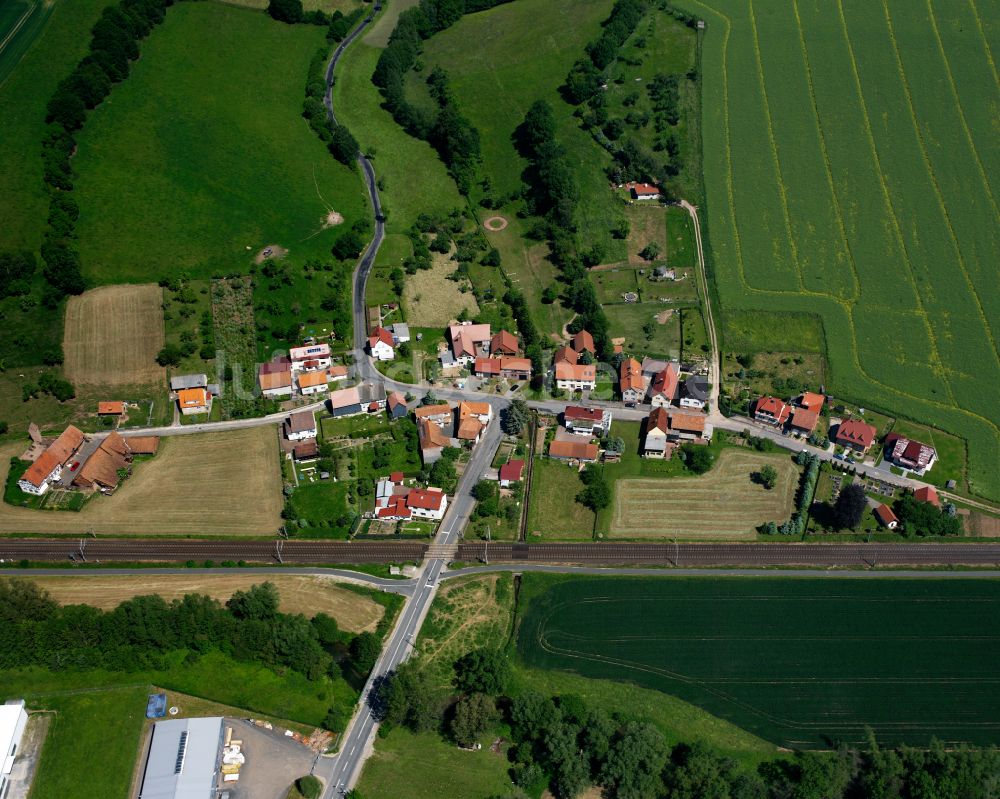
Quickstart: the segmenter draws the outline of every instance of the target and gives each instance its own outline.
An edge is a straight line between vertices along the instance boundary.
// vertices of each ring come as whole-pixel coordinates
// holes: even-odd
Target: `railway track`
[[[973,566],[1000,565],[1000,545],[918,544],[784,544],[780,543],[712,544],[621,543],[537,544],[468,542],[460,545],[456,558],[461,561],[556,563],[574,563],[590,565],[609,565],[730,566],[866,566],[963,565]]]
[[[1000,544],[805,544],[757,543],[733,544],[612,543],[532,544],[501,542],[464,542],[459,545],[454,559],[464,562],[512,562],[602,565],[658,565],[683,567],[852,566],[1000,566]],[[419,542],[344,542],[289,540],[251,541],[201,540],[87,539],[0,539],[0,559],[6,561],[120,563],[153,562],[167,563],[243,561],[249,563],[328,564],[394,563],[424,560],[429,545]]]
[[[256,541],[194,540],[153,541],[140,539],[62,539],[0,539],[0,558],[5,560],[54,561],[69,560],[106,563],[214,561],[244,561],[250,563],[334,564],[389,563],[423,560],[428,545],[418,542],[341,542],[286,540]]]

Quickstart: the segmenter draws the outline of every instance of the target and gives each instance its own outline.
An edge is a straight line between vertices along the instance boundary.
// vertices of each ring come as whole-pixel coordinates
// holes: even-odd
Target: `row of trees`
[[[587,45],[587,56],[576,61],[567,77],[563,92],[567,100],[575,105],[584,102],[600,90],[604,80],[603,72],[616,58],[621,47],[635,29],[647,9],[646,0],[617,0],[608,19],[604,24],[600,37]]]
[[[168,653],[187,649],[193,656],[217,649],[237,660],[260,663],[273,668],[290,668],[313,680],[340,677],[340,667],[331,653],[346,643],[350,652],[349,666],[363,677],[371,670],[380,649],[378,637],[368,632],[352,637],[338,630],[335,620],[321,613],[311,619],[279,612],[279,595],[273,583],[264,583],[235,593],[225,605],[207,596],[192,594],[168,603],[158,595],[133,597],[109,612],[85,605],[60,606],[32,582],[0,578],[0,669],[40,666],[57,671],[75,671],[98,668],[125,672],[166,667]]]
[[[331,120],[324,102],[324,98],[326,90],[325,73],[328,52],[326,48],[320,48],[314,55],[309,66],[303,110],[303,115],[312,129],[326,145],[330,153],[339,161],[352,169],[356,167],[356,160],[360,148],[356,139],[347,127]]]
[[[449,696],[435,686],[427,671],[416,661],[407,662],[383,681],[374,692],[373,705],[382,722],[381,735],[400,725],[419,732],[438,730],[459,745],[469,746],[503,723],[511,731],[510,775],[516,787],[502,796],[512,799],[538,795],[546,788],[558,799],[571,799],[596,784],[608,799],[858,799],[865,796],[886,799],[988,799],[1000,782],[1000,751],[994,748],[981,750],[932,743],[929,749],[882,749],[871,735],[866,749],[800,753],[761,763],[756,769],[739,764],[702,742],[669,744],[660,730],[634,710],[611,712],[591,706],[578,695],[546,696],[532,691],[509,697],[510,665],[503,652],[493,649],[475,649],[454,662],[453,694]]]
[[[434,69],[427,82],[438,107],[433,113],[413,105],[405,99],[405,76],[416,64],[422,49],[422,42],[434,34],[451,26],[466,13],[488,9],[511,0],[421,0],[417,5],[401,14],[387,44],[378,60],[372,81],[380,88],[386,107],[401,126],[413,136],[426,140],[434,146],[455,180],[460,192],[467,194],[474,184],[481,156],[478,130],[460,113],[453,96],[447,88],[447,76],[441,69]]]
[[[65,193],[73,190],[73,173],[70,160],[76,146],[73,134],[85,124],[88,111],[97,107],[108,95],[114,85],[128,77],[130,65],[139,55],[138,42],[163,20],[172,0],[120,0],[119,4],[105,8],[92,30],[88,53],[58,85],[47,105],[46,118],[48,125],[42,141],[43,177],[50,199],[48,223],[41,249],[43,272],[48,284],[42,302],[53,308],[64,295],[82,293],[86,287],[75,245],[75,226],[79,213],[76,203]]]
[[[540,232],[550,240],[551,258],[560,268],[562,279],[567,285],[563,300],[578,313],[570,327],[571,333],[585,328],[593,335],[598,352],[608,358],[613,354],[609,335],[609,324],[586,269],[585,261],[597,263],[599,258],[584,258],[577,252],[575,215],[580,192],[573,169],[564,150],[556,140],[556,124],[551,106],[546,101],[536,101],[529,109],[522,123],[515,132],[515,141],[519,150],[530,164],[524,175],[527,184],[525,194],[529,212],[542,217],[544,221]]]

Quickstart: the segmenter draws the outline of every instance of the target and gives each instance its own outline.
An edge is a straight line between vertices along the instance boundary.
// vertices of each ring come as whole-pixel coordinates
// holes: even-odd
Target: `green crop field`
[[[926,745],[933,735],[947,742],[997,743],[1000,739],[1000,694],[994,689],[1000,677],[1000,581],[963,579],[719,578],[615,579],[570,579],[549,583],[545,577],[524,575],[521,596],[530,596],[518,633],[518,652],[528,666],[571,671],[589,677],[621,680],[673,694],[783,747],[814,748],[864,740],[866,726],[874,730],[880,741]]]
[[[335,161],[301,116],[309,60],[325,43],[322,27],[282,25],[258,11],[211,3],[178,4],[167,12],[166,21],[142,44],[142,55],[131,74],[93,114],[80,136],[74,167],[78,173],[75,195],[82,209],[78,229],[85,275],[96,283],[147,281],[183,268],[193,277],[206,277],[217,271],[247,271],[256,252],[269,244],[286,247],[293,258],[326,257],[339,229],[324,226],[327,213],[337,210],[348,225],[369,214],[361,176]]]
[[[809,313],[822,318],[830,366],[828,390],[950,431],[969,441],[969,479],[972,492],[1000,499],[1000,435],[996,386],[1000,384],[1000,299],[994,266],[1000,257],[1000,207],[992,184],[1000,180],[1000,150],[995,146],[998,76],[991,48],[1000,16],[997,4],[847,0],[683,0],[682,6],[705,18],[703,124],[708,225],[716,284],[724,309]]]

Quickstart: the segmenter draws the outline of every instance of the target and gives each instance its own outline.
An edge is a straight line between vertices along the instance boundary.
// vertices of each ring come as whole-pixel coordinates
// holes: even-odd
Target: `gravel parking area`
[[[284,799],[291,784],[298,778],[309,773],[317,754],[279,731],[257,727],[247,721],[226,718],[225,725],[233,728],[233,739],[242,740],[242,751],[246,757],[238,782],[226,784],[222,790],[230,793],[230,799]]]

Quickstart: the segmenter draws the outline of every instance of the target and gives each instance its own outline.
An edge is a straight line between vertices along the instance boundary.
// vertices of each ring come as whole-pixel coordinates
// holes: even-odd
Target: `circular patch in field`
[[[507,228],[508,222],[503,216],[494,216],[485,220],[483,224],[486,229],[493,232],[497,232]]]

